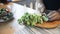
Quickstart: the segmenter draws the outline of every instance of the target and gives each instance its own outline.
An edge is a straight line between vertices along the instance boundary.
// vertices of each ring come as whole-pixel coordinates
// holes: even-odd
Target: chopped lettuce
[[[21,23],[25,23],[23,24],[30,26],[35,26],[36,23],[42,24],[44,20],[45,21],[48,21],[48,17],[44,16],[45,15],[41,16],[34,14],[25,13],[21,18],[22,19],[18,19],[19,25]]]

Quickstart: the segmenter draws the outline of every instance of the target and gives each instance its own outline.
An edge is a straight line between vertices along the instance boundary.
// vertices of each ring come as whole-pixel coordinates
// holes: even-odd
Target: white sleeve
[[[36,0],[37,3],[38,1],[38,5],[37,6],[39,11],[42,12],[44,11],[45,7],[42,1],[43,0]]]

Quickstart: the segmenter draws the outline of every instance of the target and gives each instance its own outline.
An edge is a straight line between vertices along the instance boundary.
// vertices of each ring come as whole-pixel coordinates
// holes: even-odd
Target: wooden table
[[[13,3],[12,7],[12,11],[14,14],[14,18],[15,18],[12,22],[5,24],[1,24],[0,27],[0,34],[9,34],[7,33],[12,34],[60,34],[60,26],[56,28],[52,29],[47,29],[34,27],[28,27],[24,25],[19,25],[17,20],[20,18],[21,18],[22,15],[25,15],[23,14],[27,12],[31,13],[35,13],[39,15],[40,13],[37,11],[26,7],[15,3]]]

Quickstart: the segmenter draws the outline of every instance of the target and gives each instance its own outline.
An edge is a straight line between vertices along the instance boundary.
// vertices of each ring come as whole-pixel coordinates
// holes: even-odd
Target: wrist
[[[58,9],[58,13],[60,13],[60,9]]]

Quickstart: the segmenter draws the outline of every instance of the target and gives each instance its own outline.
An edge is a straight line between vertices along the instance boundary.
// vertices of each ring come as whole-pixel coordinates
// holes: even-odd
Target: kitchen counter
[[[18,21],[16,21],[20,18],[21,18],[22,15],[27,12],[32,13],[40,14],[40,12],[29,8],[15,3],[13,3],[12,8],[11,8],[14,15],[14,18],[16,18],[12,21],[8,23],[2,24],[0,26],[0,34],[60,34],[60,26],[56,28],[52,29],[47,29],[35,27],[28,27],[22,24],[18,24]]]

